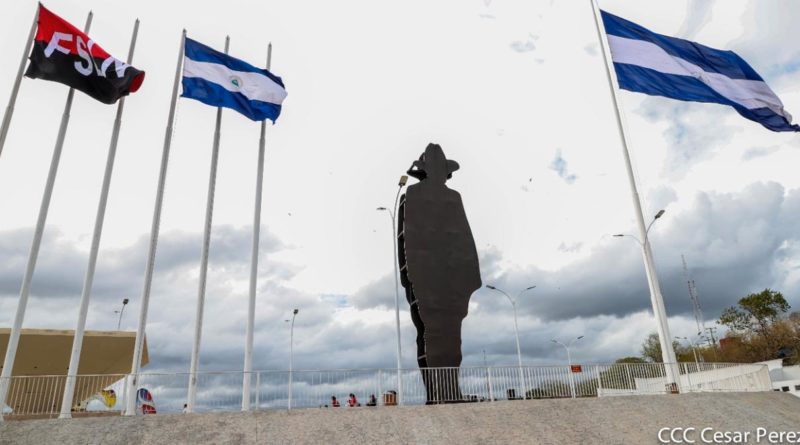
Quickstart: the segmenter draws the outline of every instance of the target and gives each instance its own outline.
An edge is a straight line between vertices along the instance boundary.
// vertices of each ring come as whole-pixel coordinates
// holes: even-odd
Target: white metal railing
[[[586,397],[719,391],[725,392],[771,391],[771,384],[766,364],[680,363],[675,369],[681,369],[679,382],[668,382],[664,363],[620,363],[576,366],[510,366],[410,369],[402,370],[400,376],[403,392],[402,404],[417,405],[428,403]],[[373,396],[377,406],[397,405],[398,374],[396,369],[352,369],[348,370],[300,370],[291,372],[291,408],[332,407],[335,396],[342,408],[347,407],[349,395],[353,394],[361,407],[368,407]],[[195,412],[241,410],[243,378],[250,378],[250,399],[252,410],[289,408],[289,371],[260,371],[245,374],[241,372],[198,372]],[[10,377],[10,386],[3,414],[6,419],[49,418],[58,417],[66,376]],[[120,415],[124,410],[128,375],[82,375],[76,377],[75,404],[72,408],[73,415]],[[137,395],[137,404],[153,404],[157,413],[179,413],[184,410],[189,380],[189,373],[144,373],[139,376],[138,387],[146,389],[148,394]]]
[[[66,376],[14,376],[9,378],[9,388],[5,406],[1,404],[3,415],[7,417],[34,418],[49,418],[58,416],[65,386]],[[123,400],[119,399],[124,393],[123,389],[127,379],[127,375],[78,375],[76,379],[74,395],[75,404],[73,408],[76,412],[99,411],[109,411],[115,407],[119,409]]]

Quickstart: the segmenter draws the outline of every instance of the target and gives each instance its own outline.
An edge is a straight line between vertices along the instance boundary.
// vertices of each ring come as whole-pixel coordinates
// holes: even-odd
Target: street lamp
[[[117,311],[114,311],[115,314],[119,312],[119,317],[117,330],[119,331],[121,326],[121,322],[124,310],[126,305],[128,304],[129,300],[128,298],[124,298],[122,302],[122,306],[121,310]]]
[[[646,274],[651,297],[651,302],[654,314],[658,323],[659,342],[662,349],[662,359],[665,365],[666,376],[671,390],[673,390],[679,382],[676,377],[681,373],[677,368],[677,359],[672,344],[663,298],[657,276],[648,239],[650,229],[656,221],[664,215],[665,211],[664,209],[658,211],[650,223],[644,231],[643,221],[640,226],[640,230],[643,240],[641,240],[635,236],[627,234],[615,234],[614,237],[630,237],[637,241],[642,249],[646,270]]]
[[[571,392],[572,398],[576,398],[576,391],[575,387],[574,374],[571,368],[572,364],[570,350],[569,348],[571,347],[573,343],[585,337],[582,335],[574,339],[573,339],[566,345],[554,339],[551,340],[551,342],[558,344],[565,348],[567,353],[568,363],[570,375],[571,388]]]
[[[393,241],[394,250],[393,257],[395,288],[395,304],[396,326],[397,355],[396,360],[397,360],[398,404],[402,404],[403,397],[401,371],[401,340],[400,319],[399,312],[400,300],[398,278],[399,273],[398,264],[397,239],[396,221],[395,217],[400,193],[402,189],[406,184],[408,180],[408,176],[402,175],[398,182],[398,188],[393,209],[388,209],[385,207],[378,207],[376,211],[386,211],[390,215],[392,228],[391,234]]]
[[[512,305],[514,317],[514,323],[519,371],[519,376],[523,399],[525,396],[525,389],[526,387],[522,365],[520,344],[518,328],[516,304],[516,300],[504,291],[492,285],[485,285],[489,289],[494,290],[499,292],[506,296]],[[517,296],[517,299],[525,292],[533,289],[537,286],[533,285],[526,288],[519,292]]]
[[[694,360],[696,365],[696,369],[699,370],[699,362],[697,354],[695,349],[697,340],[703,338],[699,336],[702,334],[698,331],[698,339],[694,341],[692,341],[689,337],[683,336],[685,337],[680,337],[676,336],[675,339],[681,340],[682,339],[687,341],[687,342],[690,346],[693,353]]]
[[[647,227],[645,233],[644,242],[640,240],[635,236],[630,234],[614,234],[613,237],[630,237],[637,241],[638,244],[644,249],[646,244],[648,243],[648,238],[649,232],[655,221],[662,217],[666,211],[664,209],[660,209],[656,214],[653,219]]]
[[[288,399],[288,409],[291,410],[292,396],[293,370],[293,330],[295,318],[299,311],[299,309],[294,309],[290,327],[290,349],[289,372],[289,376]]]

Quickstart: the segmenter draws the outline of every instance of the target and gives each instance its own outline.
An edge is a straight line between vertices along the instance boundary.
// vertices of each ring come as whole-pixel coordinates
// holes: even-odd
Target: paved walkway
[[[612,444],[656,444],[658,430],[664,427],[711,427],[719,431],[752,431],[754,444],[756,428],[761,427],[774,431],[800,431],[800,398],[780,393],[738,393],[610,397],[598,399],[509,401],[435,406],[316,409],[246,413],[221,413],[57,420],[11,421],[0,424],[0,445],[31,444],[289,444],[293,443],[400,444],[560,444],[583,443]]]

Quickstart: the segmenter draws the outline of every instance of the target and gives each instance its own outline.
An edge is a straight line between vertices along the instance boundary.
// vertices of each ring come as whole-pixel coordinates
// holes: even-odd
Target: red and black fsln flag
[[[62,83],[85,93],[103,103],[113,104],[120,98],[138,90],[144,80],[145,72],[138,70],[111,56],[85,34],[40,4],[37,32],[30,57],[30,63],[25,75],[31,78],[38,78]]]

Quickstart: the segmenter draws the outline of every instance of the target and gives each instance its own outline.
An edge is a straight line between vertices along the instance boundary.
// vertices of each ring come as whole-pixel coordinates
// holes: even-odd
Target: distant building
[[[732,337],[723,337],[719,339],[719,345],[721,350],[723,351],[732,347],[737,347],[742,345],[740,337],[730,336]]]
[[[0,401],[0,412],[30,415],[60,412],[66,373],[68,369],[74,335],[74,330],[22,329],[5,408]],[[73,410],[82,410],[90,400],[111,396],[108,390],[114,384],[122,381],[131,368],[136,332],[116,331],[85,331],[77,375],[84,376],[76,382]],[[10,334],[10,328],[0,328],[0,358],[5,356]],[[149,362],[147,344],[145,340],[142,355],[142,367]]]
[[[769,371],[770,377],[772,384],[773,391],[786,392],[800,398],[800,365],[790,366],[783,366],[783,359],[776,359],[758,363],[767,364]]]

